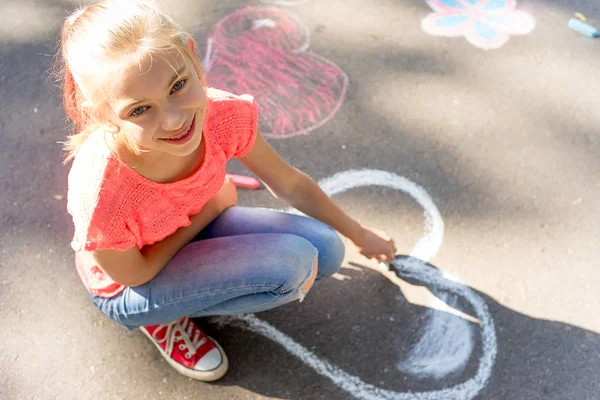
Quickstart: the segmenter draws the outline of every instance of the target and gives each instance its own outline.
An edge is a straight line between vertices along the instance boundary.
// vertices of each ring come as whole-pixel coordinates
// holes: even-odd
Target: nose
[[[163,121],[161,127],[166,131],[175,132],[183,128],[186,121],[186,116],[185,111],[181,108],[172,106],[165,110]]]

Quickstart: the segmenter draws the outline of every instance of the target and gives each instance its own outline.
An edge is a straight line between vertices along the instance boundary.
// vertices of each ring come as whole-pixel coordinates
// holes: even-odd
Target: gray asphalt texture
[[[496,361],[489,380],[476,399],[600,400],[600,319],[598,311],[600,272],[600,121],[599,40],[588,39],[566,28],[574,11],[600,22],[600,3],[594,1],[522,0],[518,7],[534,15],[538,25],[530,35],[514,37],[501,50],[481,51],[460,38],[431,37],[421,30],[420,22],[431,10],[422,0],[312,0],[290,9],[308,26],[311,34],[310,50],[333,61],[349,75],[350,82],[345,104],[331,121],[307,136],[270,141],[283,157],[318,180],[349,169],[372,168],[399,174],[427,189],[445,222],[444,242],[431,264],[455,276],[486,300],[495,325],[498,345]],[[232,366],[223,380],[213,385],[189,380],[173,371],[139,330],[128,332],[104,318],[91,302],[76,273],[69,245],[73,231],[65,200],[68,168],[62,165],[60,143],[68,131],[58,91],[48,76],[62,19],[76,2],[61,0],[0,0],[0,181],[2,193],[0,200],[0,399],[349,399],[350,395],[272,341],[243,329],[200,320],[200,324],[225,347]],[[304,301],[258,315],[318,356],[370,384],[398,392],[423,392],[452,387],[473,377],[482,351],[476,323],[472,325],[475,346],[466,366],[440,379],[417,377],[395,368],[423,333],[421,328],[435,311],[419,300],[418,287],[407,284],[401,290],[347,244],[347,256],[339,276],[317,284]],[[423,232],[423,210],[408,194],[380,187],[364,187],[334,197],[341,206],[360,221],[383,230],[396,239],[401,254],[408,254]],[[172,16],[193,33],[203,54],[209,29],[222,17],[254,1],[167,1]],[[285,208],[266,191],[240,192],[241,205]],[[241,165],[234,161],[229,172],[246,173]]]

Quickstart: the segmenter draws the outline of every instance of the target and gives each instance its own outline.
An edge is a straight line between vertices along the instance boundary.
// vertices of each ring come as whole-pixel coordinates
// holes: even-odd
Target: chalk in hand
[[[568,24],[569,27],[577,32],[589,37],[598,37],[598,29],[584,22],[577,18],[572,18]]]
[[[257,189],[261,186],[259,181],[253,177],[230,174],[227,174],[227,177],[231,178],[232,181],[236,187],[244,188],[249,189]]]
[[[379,269],[380,269],[384,271],[389,271],[391,268],[389,263],[381,262],[380,261],[378,265]]]

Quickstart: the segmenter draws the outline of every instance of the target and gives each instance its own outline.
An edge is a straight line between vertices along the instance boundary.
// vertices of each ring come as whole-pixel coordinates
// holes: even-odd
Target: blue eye
[[[173,93],[180,90],[184,87],[187,80],[188,79],[182,79],[180,80],[174,84],[171,90],[171,93]]]
[[[185,85],[187,81],[187,78],[183,78],[175,83],[172,88],[171,91],[171,95],[175,92],[180,91]],[[130,113],[130,116],[140,116],[150,108],[149,106],[140,106],[136,108]]]
[[[138,116],[145,112],[149,107],[147,106],[140,106],[136,108],[129,114],[132,116]]]

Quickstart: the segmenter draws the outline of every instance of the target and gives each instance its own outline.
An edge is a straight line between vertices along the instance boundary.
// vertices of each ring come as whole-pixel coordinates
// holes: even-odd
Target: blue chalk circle
[[[570,28],[586,36],[591,37],[598,37],[598,29],[576,18],[572,18],[568,24],[569,28]]]

